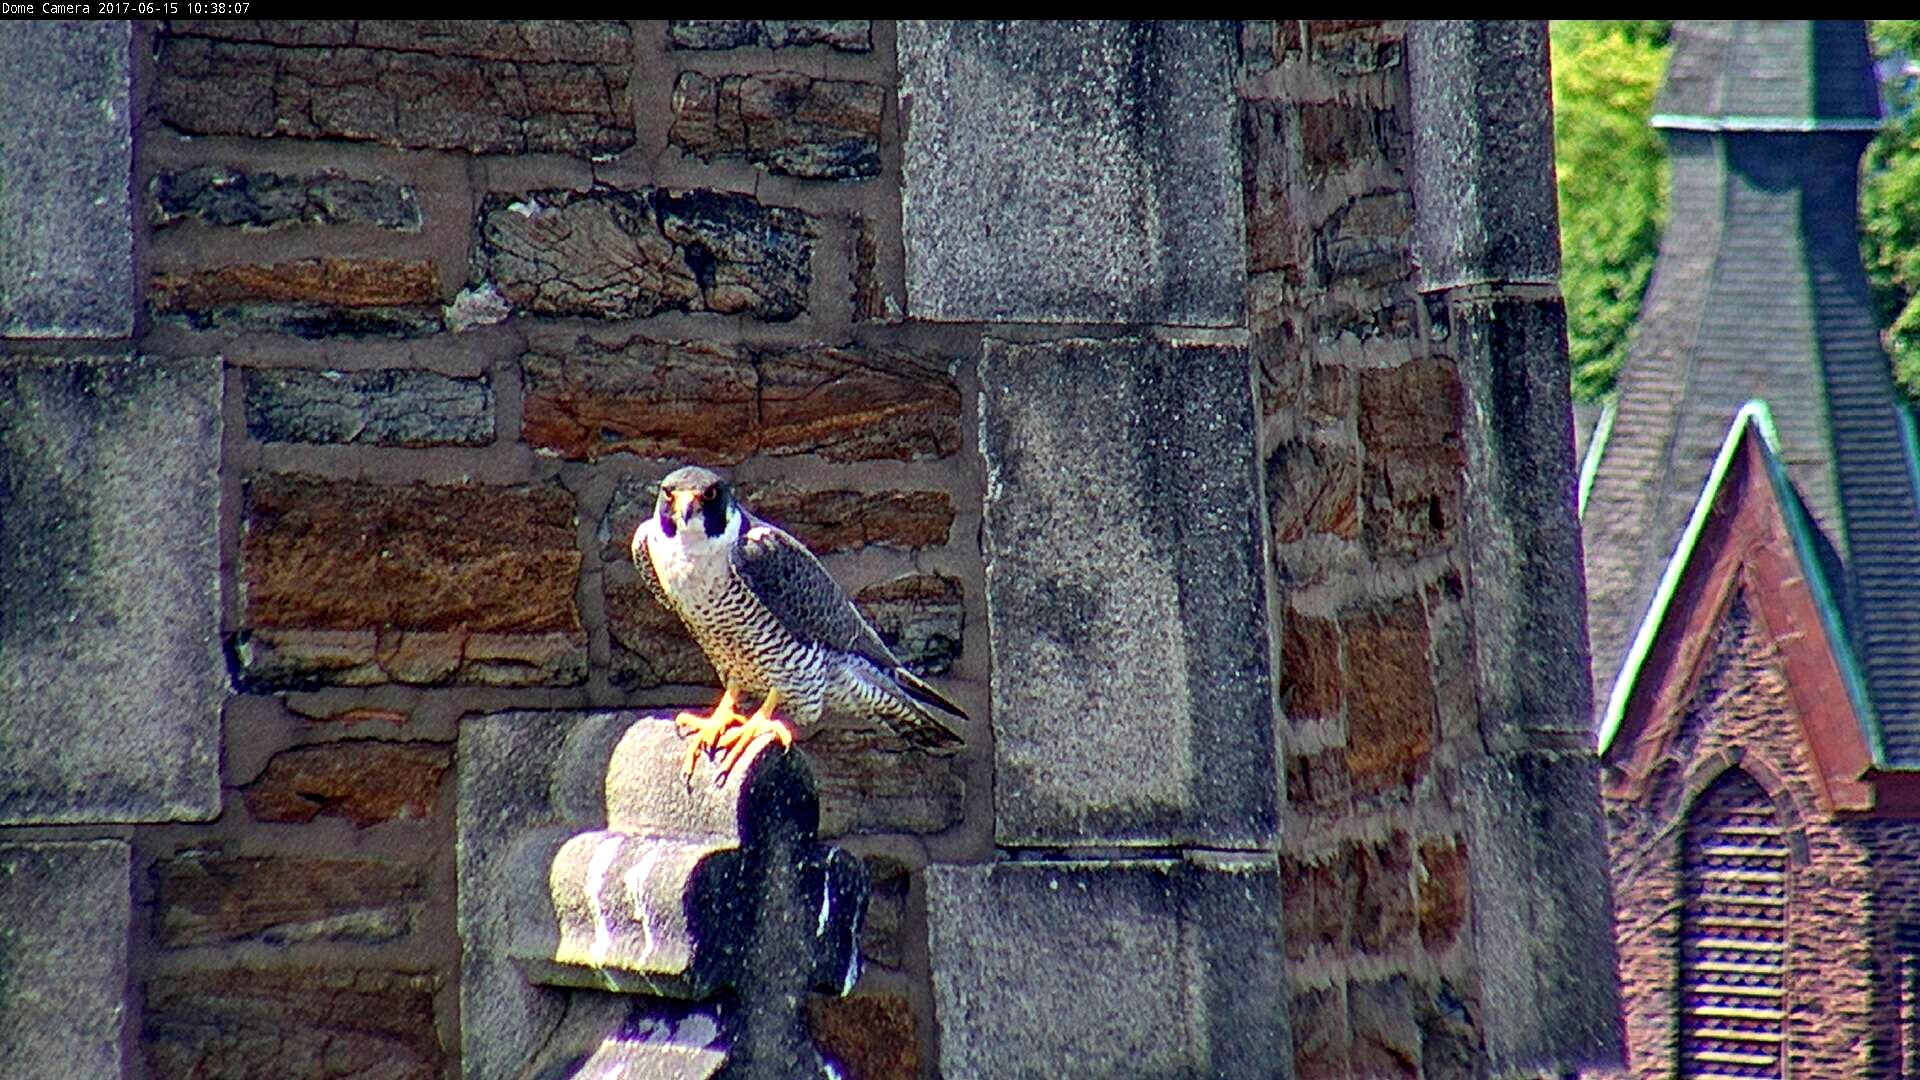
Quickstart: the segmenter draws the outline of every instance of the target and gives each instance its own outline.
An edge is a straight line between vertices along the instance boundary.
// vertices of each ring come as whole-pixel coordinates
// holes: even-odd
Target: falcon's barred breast
[[[812,553],[785,531],[751,514],[716,473],[687,465],[663,479],[653,514],[637,528],[630,548],[636,567],[659,601],[683,621],[720,676],[726,692],[711,716],[681,714],[682,729],[700,733],[686,760],[690,772],[700,748],[732,748],[721,766],[722,777],[756,739],[804,736],[827,715],[876,718],[901,737],[925,749],[959,746],[965,712],[903,666]],[[750,716],[735,711],[736,700],[760,700],[760,707]]]

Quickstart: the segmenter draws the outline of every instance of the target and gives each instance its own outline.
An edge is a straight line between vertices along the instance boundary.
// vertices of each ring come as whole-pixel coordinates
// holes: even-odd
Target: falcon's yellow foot
[[[688,745],[683,762],[683,775],[690,781],[701,749],[711,751],[721,745],[720,741],[727,729],[737,727],[749,719],[735,709],[735,693],[729,688],[708,716],[704,716],[690,711],[680,713],[676,719],[676,730],[683,736],[693,734],[698,736]]]
[[[716,739],[716,747],[728,747],[728,753],[719,766],[715,784],[723,784],[733,767],[751,750],[767,741],[778,741],[784,748],[792,746],[793,732],[785,722],[772,717],[777,703],[777,695],[770,692],[759,708],[741,724],[726,731]]]

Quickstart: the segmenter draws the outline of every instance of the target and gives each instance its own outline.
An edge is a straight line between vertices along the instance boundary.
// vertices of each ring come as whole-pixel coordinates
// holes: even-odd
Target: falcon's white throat
[[[673,535],[667,536],[658,512],[641,527],[649,533],[647,548],[654,571],[669,595],[688,598],[706,596],[723,587],[730,571],[730,554],[739,542],[745,519],[736,503],[729,503],[723,531],[718,536],[709,536],[701,525],[702,510],[698,504],[689,504],[685,516],[674,521]]]

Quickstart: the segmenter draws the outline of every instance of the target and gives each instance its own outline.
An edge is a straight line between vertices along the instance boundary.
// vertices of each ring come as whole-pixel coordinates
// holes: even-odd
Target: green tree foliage
[[[1661,138],[1647,125],[1666,65],[1670,23],[1653,21],[1553,21],[1550,26],[1556,158],[1562,261],[1562,288],[1567,310],[1575,398],[1589,401],[1607,394],[1624,358],[1654,262],[1667,207],[1669,170]]]
[[[1875,50],[1890,76],[1882,87],[1887,121],[1865,155],[1861,202],[1862,254],[1893,363],[1894,377],[1910,396],[1920,400],[1920,78],[1915,65],[1920,64],[1920,20],[1878,20],[1869,24]]]

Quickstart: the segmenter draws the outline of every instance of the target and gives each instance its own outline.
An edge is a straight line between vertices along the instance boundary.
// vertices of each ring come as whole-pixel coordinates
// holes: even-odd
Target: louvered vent
[[[1763,789],[1746,772],[1731,770],[1699,797],[1691,811],[1685,835],[1683,918],[1682,922],[1680,1048],[1681,1076],[1694,1080],[1783,1077],[1788,852],[1780,823]]]

